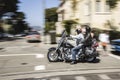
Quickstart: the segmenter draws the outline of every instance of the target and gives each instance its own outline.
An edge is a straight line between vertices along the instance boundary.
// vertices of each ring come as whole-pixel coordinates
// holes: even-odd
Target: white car
[[[29,33],[26,37],[27,42],[36,41],[40,41],[40,33],[39,33],[35,31],[33,32],[29,32]]]

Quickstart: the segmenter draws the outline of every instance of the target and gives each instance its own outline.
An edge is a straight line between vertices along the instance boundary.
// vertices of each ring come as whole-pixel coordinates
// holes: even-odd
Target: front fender
[[[56,50],[56,47],[52,47],[48,49],[49,51]]]
[[[56,47],[52,47],[47,50],[51,51],[56,50]],[[58,48],[56,52],[59,54],[61,53],[61,52]]]

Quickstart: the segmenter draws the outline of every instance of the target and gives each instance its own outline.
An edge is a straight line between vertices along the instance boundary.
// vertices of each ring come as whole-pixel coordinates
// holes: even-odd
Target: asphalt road
[[[117,56],[110,53],[110,51],[106,52],[105,53],[102,49],[98,49],[100,52],[100,56],[97,60],[99,61],[95,63],[78,63],[74,65],[70,65],[70,63],[59,62],[53,63],[48,62],[46,55],[49,48],[57,45],[44,44],[44,42],[38,43],[28,43],[24,40],[26,39],[17,39],[19,40],[8,41],[4,41],[0,42],[0,80],[107,80],[120,80],[120,56]],[[92,78],[89,78],[90,77]]]

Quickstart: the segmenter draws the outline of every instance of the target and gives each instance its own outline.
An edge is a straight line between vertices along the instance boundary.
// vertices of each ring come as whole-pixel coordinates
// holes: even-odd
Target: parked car
[[[40,41],[40,33],[39,33],[35,31],[33,32],[29,32],[27,36],[26,37],[27,42],[36,41]]]
[[[120,52],[120,39],[116,39],[111,41],[111,45],[113,50],[116,51]]]
[[[0,33],[0,39],[3,38],[3,35],[4,34]]]
[[[15,37],[11,34],[5,33],[3,33],[3,37],[6,38],[13,38]]]
[[[27,35],[24,33],[19,33],[21,34],[16,34],[15,37],[23,37]]]

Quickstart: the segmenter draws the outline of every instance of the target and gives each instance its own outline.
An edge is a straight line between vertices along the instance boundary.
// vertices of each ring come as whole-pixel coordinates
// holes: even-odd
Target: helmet
[[[84,26],[86,30],[86,32],[89,32],[87,33],[91,32],[91,28],[87,25],[84,25]]]

